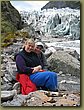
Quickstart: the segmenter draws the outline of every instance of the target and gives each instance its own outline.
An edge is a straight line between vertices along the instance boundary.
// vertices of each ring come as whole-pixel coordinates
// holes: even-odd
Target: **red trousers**
[[[36,86],[30,79],[28,75],[24,74],[18,74],[16,75],[16,79],[19,83],[20,81],[21,87],[21,93],[24,95],[30,94],[29,93],[37,90]]]

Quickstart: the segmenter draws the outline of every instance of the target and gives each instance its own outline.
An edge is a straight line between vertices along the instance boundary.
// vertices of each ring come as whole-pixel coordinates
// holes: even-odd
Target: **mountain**
[[[68,7],[74,9],[80,9],[80,1],[51,1],[46,4],[46,5],[41,8],[42,9],[40,10],[47,9],[58,8],[56,9]]]
[[[12,32],[13,32],[21,28],[21,18],[19,12],[11,5],[10,1],[1,1],[1,33]]]

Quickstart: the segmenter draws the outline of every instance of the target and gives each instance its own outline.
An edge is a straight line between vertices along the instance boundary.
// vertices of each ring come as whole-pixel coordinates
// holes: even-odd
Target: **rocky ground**
[[[27,95],[22,95],[20,92],[20,84],[15,80],[16,70],[17,72],[16,67],[14,59],[14,54],[18,52],[21,48],[23,43],[21,37],[20,39],[18,38],[16,43],[12,43],[14,44],[10,46],[3,49],[1,53],[2,60],[1,61],[1,105],[4,106],[80,106],[80,62],[79,55],[75,50],[69,49],[66,51],[62,48],[55,48],[54,46],[55,51],[53,52],[52,50],[52,54],[47,58],[48,61],[51,65],[50,69],[57,72],[58,76],[58,86],[59,91],[57,92],[46,91],[42,90],[38,90]],[[58,42],[63,42],[64,39],[57,39]],[[47,42],[49,40],[45,41],[47,40],[43,41],[43,42]],[[48,49],[51,47],[47,48]],[[57,57],[58,56],[60,57]]]

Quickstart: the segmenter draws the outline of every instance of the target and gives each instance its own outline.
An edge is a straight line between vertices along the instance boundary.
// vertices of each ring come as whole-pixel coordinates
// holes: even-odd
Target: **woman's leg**
[[[46,72],[38,72],[31,75],[30,74],[30,79],[33,80],[31,81],[35,83],[37,87],[44,87],[51,91],[56,91],[57,87],[57,74],[54,72],[48,71],[44,71]]]
[[[24,74],[17,74],[16,79],[19,83],[20,81],[21,87],[21,92],[23,95],[27,95],[29,93],[37,90],[36,87],[37,86],[33,83],[32,82],[30,79],[28,75]]]

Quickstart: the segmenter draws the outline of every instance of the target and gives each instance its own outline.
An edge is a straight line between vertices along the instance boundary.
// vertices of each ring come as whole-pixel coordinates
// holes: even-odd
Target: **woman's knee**
[[[55,72],[50,72],[50,76],[56,77],[57,79],[57,73]]]

